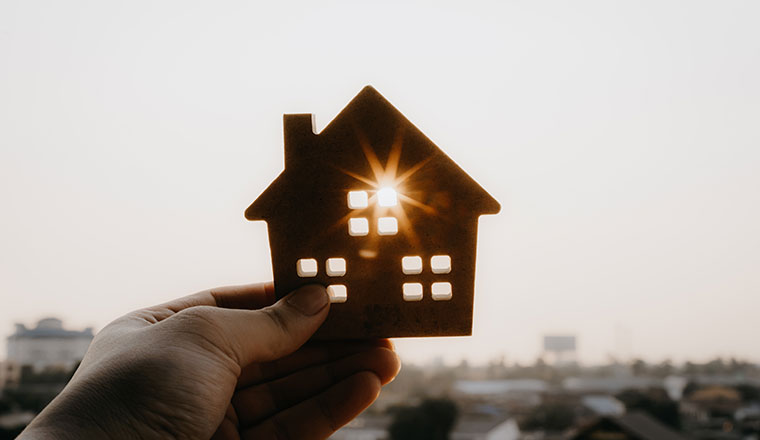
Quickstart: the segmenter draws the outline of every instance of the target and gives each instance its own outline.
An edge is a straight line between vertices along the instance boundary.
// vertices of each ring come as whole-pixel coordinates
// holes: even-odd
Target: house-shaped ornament
[[[321,339],[348,339],[417,336],[458,336],[471,335],[478,217],[483,214],[497,214],[500,204],[493,198],[372,87],[366,86],[319,134],[315,133],[312,114],[284,114],[285,169],[245,212],[247,220],[267,221],[276,294],[279,299],[303,284],[316,283],[326,286],[332,303],[328,318],[314,337]]]

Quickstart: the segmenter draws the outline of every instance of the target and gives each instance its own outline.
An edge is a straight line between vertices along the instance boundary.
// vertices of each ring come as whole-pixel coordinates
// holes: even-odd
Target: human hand
[[[306,342],[326,318],[330,306],[324,287],[314,285],[304,286],[274,304],[274,292],[271,283],[208,290],[154,307],[138,310],[117,319],[98,333],[70,383],[21,434],[20,439],[106,438],[323,439],[356,416],[375,400],[381,388],[397,374],[400,364],[388,340],[344,342]]]

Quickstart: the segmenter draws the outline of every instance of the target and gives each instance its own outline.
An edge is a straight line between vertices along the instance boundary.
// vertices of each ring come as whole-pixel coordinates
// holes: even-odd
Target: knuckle
[[[331,431],[333,432],[337,431],[340,427],[335,418],[333,414],[329,403],[324,395],[318,395],[316,401],[316,405],[322,415],[324,419],[328,424]]]
[[[210,313],[208,313],[208,306],[197,306],[185,309],[176,314],[175,316],[178,320],[183,321],[194,326],[194,327],[199,328],[217,327],[217,325]]]
[[[258,345],[262,355],[268,359],[275,359],[281,355],[282,346],[281,341],[287,340],[290,333],[290,327],[283,313],[275,307],[268,307],[261,310],[261,312],[269,324],[269,337],[263,338]]]
[[[289,333],[290,327],[287,320],[282,311],[282,310],[276,307],[267,307],[261,311],[268,317],[272,324],[280,333],[285,334]]]
[[[203,306],[187,308],[174,315],[169,321],[174,320],[176,330],[187,337],[188,336],[206,345],[218,347],[224,343],[224,332],[222,326],[217,321],[213,314],[207,312],[209,307]]]
[[[276,440],[291,440],[291,437],[287,428],[285,420],[281,420],[279,416],[276,416],[271,418],[272,425],[274,436]]]

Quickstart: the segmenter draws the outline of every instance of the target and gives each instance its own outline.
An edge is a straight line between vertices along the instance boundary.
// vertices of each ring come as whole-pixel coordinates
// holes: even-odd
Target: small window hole
[[[404,274],[409,275],[413,275],[422,273],[423,267],[422,258],[419,256],[406,256],[402,258],[402,270]]]
[[[418,283],[404,283],[402,287],[403,291],[403,299],[406,301],[418,301],[422,300],[423,296],[423,288],[422,284]]]
[[[330,298],[330,303],[342,303],[346,302],[347,298],[347,289],[345,285],[336,284],[334,285],[329,285],[327,288],[327,292]]]
[[[368,195],[366,191],[350,191],[348,194],[348,205],[350,209],[362,209],[368,207]]]
[[[444,301],[452,299],[452,285],[448,282],[437,282],[432,284],[431,292],[433,300],[438,301]]]
[[[383,187],[377,191],[378,204],[383,207],[389,207],[397,205],[397,195],[396,191],[392,188],[388,187]]]
[[[326,264],[326,272],[328,276],[333,277],[340,277],[346,275],[346,260],[342,258],[328,258]]]
[[[378,235],[394,235],[398,233],[398,223],[396,217],[380,217],[378,220]]]
[[[451,260],[450,256],[446,255],[436,255],[431,258],[431,269],[434,274],[445,274],[451,272]]]
[[[315,277],[318,272],[318,267],[316,259],[307,258],[305,259],[299,259],[296,264],[297,268],[297,273],[299,277]]]
[[[369,231],[369,224],[367,218],[349,218],[349,234],[352,236],[364,236],[368,235]]]

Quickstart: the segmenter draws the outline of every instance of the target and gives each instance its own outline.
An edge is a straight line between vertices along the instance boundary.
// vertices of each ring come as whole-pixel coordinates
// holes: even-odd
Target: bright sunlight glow
[[[386,207],[397,206],[397,195],[396,191],[392,188],[388,187],[384,187],[377,191],[378,203],[381,206]]]

